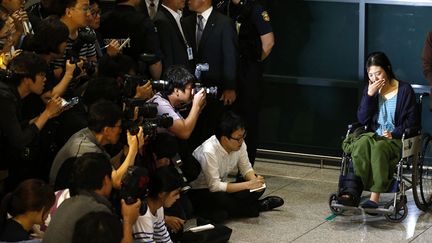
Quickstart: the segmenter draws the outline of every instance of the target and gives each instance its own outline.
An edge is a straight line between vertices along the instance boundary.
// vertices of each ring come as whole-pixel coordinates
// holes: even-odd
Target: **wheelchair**
[[[397,164],[392,183],[388,192],[394,194],[391,200],[385,203],[384,207],[372,208],[362,208],[358,206],[363,188],[357,181],[362,179],[355,177],[352,166],[352,159],[350,154],[343,153],[341,164],[338,191],[330,195],[329,202],[329,209],[336,215],[342,215],[346,211],[363,212],[373,215],[384,215],[388,221],[397,223],[403,221],[408,214],[407,200],[406,191],[412,189],[413,197],[416,205],[420,210],[427,211],[432,204],[432,136],[428,134],[421,134],[421,130],[417,128],[405,129],[402,139],[402,145],[401,158]],[[357,197],[354,194],[353,203],[340,203],[340,196],[347,193],[346,187],[350,187],[358,192]],[[348,125],[348,130],[345,137],[347,137],[357,129],[362,129],[367,130],[367,127],[357,123]],[[420,113],[422,109],[423,98],[429,95],[428,92],[420,95],[418,104]]]

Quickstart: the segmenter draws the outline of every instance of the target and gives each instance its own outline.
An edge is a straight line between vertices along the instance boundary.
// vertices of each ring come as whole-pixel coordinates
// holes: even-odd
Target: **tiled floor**
[[[337,190],[337,183],[339,172],[338,168],[330,168],[322,169],[318,167],[290,164],[280,164],[257,161],[255,168],[258,173],[265,176],[267,188],[265,195],[280,195],[285,201],[285,205],[275,210],[263,213],[257,218],[230,220],[225,224],[233,230],[230,243],[283,242],[407,242],[432,242],[432,214],[423,212],[417,209],[413,200],[411,191],[408,192],[408,202],[409,212],[407,218],[401,223],[389,223],[384,216],[369,216],[352,214],[348,216],[339,216],[333,217],[328,205],[329,195]]]

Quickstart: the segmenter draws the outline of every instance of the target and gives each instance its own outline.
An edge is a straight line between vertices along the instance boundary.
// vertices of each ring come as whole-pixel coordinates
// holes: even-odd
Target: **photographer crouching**
[[[60,97],[54,95],[47,103],[45,109],[40,115],[29,121],[23,121],[21,113],[21,101],[27,96],[32,93],[40,95],[43,91],[46,79],[45,74],[47,66],[45,61],[39,56],[33,53],[23,52],[12,60],[8,67],[6,73],[3,73],[0,84],[0,109],[2,116],[0,120],[0,169],[4,171],[9,169],[9,175],[6,181],[6,191],[11,191],[18,183],[24,179],[33,177],[32,170],[39,165],[35,164],[26,163],[32,152],[27,146],[31,144],[36,138],[48,120],[59,115],[62,111],[62,101]]]

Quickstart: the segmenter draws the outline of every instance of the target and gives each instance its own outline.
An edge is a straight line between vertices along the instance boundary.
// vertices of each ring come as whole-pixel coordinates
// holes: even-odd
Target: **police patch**
[[[269,22],[270,21],[270,17],[267,11],[263,11],[261,14],[263,18],[264,21]]]

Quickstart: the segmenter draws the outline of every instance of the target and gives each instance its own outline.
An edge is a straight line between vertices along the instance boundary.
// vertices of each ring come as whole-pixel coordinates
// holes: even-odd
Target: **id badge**
[[[188,61],[189,60],[193,60],[193,52],[191,47],[189,46],[187,46]]]

